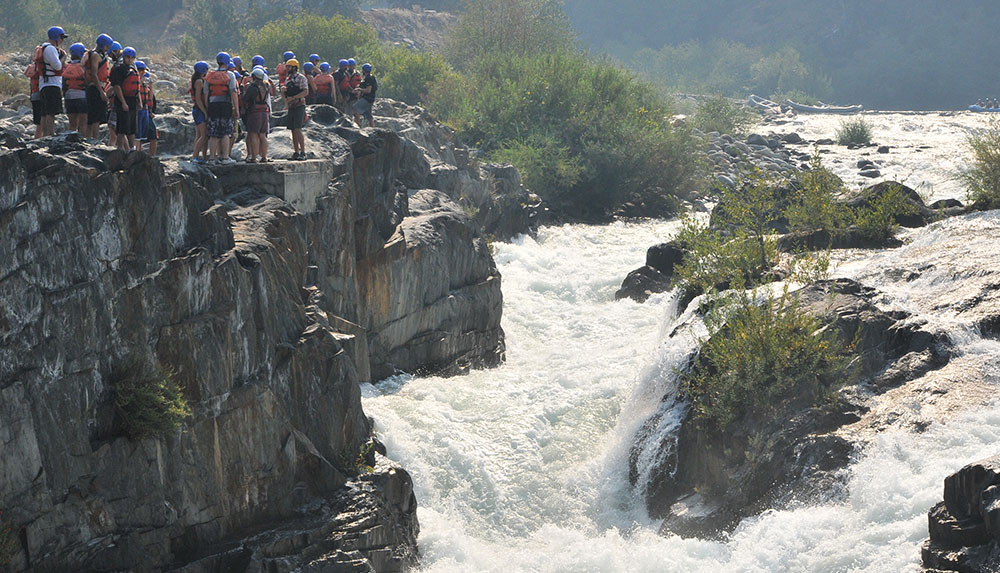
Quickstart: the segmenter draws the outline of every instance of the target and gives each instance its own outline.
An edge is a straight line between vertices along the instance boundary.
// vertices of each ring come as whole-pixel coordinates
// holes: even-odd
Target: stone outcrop
[[[946,340],[906,320],[904,313],[886,313],[873,306],[874,291],[847,279],[817,283],[798,292],[800,308],[822,319],[845,346],[854,342],[858,358],[854,362],[856,381],[829,404],[813,405],[817,387],[796,388],[765,417],[745,416],[723,432],[688,415],[687,397],[674,391],[665,396],[660,409],[641,428],[634,439],[630,461],[630,478],[643,494],[651,516],[665,519],[661,532],[700,537],[719,535],[734,526],[740,519],[773,506],[785,492],[808,489],[813,484],[831,479],[833,472],[847,465],[855,446],[834,431],[857,420],[864,406],[850,397],[863,387],[864,392],[881,392],[947,364],[951,350]],[[689,362],[692,367],[698,358],[693,355]],[[682,412],[678,421],[671,418]]]
[[[389,129],[362,130],[314,125],[307,134],[318,158],[302,163],[200,167],[87,145],[75,134],[28,143],[0,128],[0,348],[0,511],[19,532],[13,570],[176,569],[186,571],[249,570],[399,571],[415,563],[417,523],[411,482],[405,471],[380,457],[368,460],[373,469],[359,472],[357,459],[369,438],[372,424],[361,409],[359,384],[402,370],[456,371],[499,363],[503,350],[500,279],[487,245],[461,207],[430,185],[411,192],[403,182],[409,142]],[[159,439],[130,440],[120,434],[113,405],[112,371],[133,356],[169,371],[183,389],[194,413],[179,429]]]
[[[937,504],[928,512],[929,538],[921,547],[924,567],[931,570],[966,572],[995,571],[1000,570],[1000,456],[995,456],[968,465],[945,479],[943,501]]]

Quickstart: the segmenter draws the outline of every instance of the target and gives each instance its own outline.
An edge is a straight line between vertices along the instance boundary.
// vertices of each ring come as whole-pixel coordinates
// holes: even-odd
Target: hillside
[[[995,56],[1000,43],[992,27],[1000,16],[1000,4],[979,0],[947,4],[930,0],[890,0],[874,3],[851,0],[777,0],[766,2],[738,2],[711,0],[697,3],[669,0],[653,2],[625,1],[611,4],[589,0],[568,1],[565,8],[581,38],[594,49],[633,62],[634,53],[643,48],[658,50],[665,46],[703,45],[721,41],[740,44],[770,52],[789,45],[801,54],[803,63],[820,79],[829,79],[832,101],[862,103],[873,109],[960,109],[980,97],[997,95],[995,77],[1000,70],[1000,62]]]

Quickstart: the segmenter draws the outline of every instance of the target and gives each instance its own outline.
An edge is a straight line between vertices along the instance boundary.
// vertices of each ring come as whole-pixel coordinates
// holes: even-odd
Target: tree
[[[468,69],[474,62],[485,57],[515,58],[572,49],[573,35],[560,0],[471,0],[452,32],[449,50],[450,61],[459,68]]]

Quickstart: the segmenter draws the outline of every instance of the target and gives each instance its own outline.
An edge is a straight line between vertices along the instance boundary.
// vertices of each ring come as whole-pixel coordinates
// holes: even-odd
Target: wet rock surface
[[[412,486],[403,469],[373,459],[374,472],[358,474],[354,459],[369,437],[371,425],[361,408],[359,384],[401,370],[455,372],[499,363],[503,350],[500,280],[487,245],[467,213],[430,178],[425,188],[409,191],[403,176],[423,155],[406,151],[411,141],[390,130],[313,125],[308,135],[314,159],[293,164],[200,166],[92,145],[73,133],[28,143],[8,121],[0,124],[0,287],[0,434],[5,435],[0,467],[0,508],[20,534],[13,570],[172,568],[188,571],[250,570],[400,571],[415,563],[417,526]],[[191,404],[194,416],[164,439],[131,440],[116,433],[110,373],[131,355],[171,370]]]

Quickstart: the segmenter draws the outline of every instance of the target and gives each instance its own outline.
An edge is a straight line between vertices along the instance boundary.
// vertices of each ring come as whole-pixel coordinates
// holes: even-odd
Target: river
[[[988,407],[958,408],[936,418],[923,432],[896,426],[876,435],[843,475],[844,491],[746,520],[724,540],[690,540],[660,536],[628,481],[628,454],[634,432],[674,384],[674,372],[695,340],[666,337],[680,314],[669,294],[654,296],[643,305],[613,299],[625,274],[643,263],[645,247],[667,239],[678,229],[678,222],[618,222],[608,226],[569,225],[543,228],[537,237],[496,244],[495,257],[503,275],[507,360],[501,367],[454,378],[400,376],[363,388],[365,408],[391,455],[412,473],[418,498],[423,572],[901,571],[919,569],[919,545],[927,535],[926,511],[941,498],[943,478],[968,462],[998,453],[1000,408],[987,397]],[[963,245],[973,253],[1000,252],[992,237],[1000,237],[1000,218],[991,212],[903,233],[909,244],[896,252],[843,253],[834,274],[856,278],[886,293],[879,305],[904,308],[946,328],[956,344],[955,376],[975,376],[980,388],[994,389],[1000,377],[1000,344],[983,339],[954,312],[940,309],[939,299],[962,285],[964,276],[948,265],[974,264],[967,254],[941,255]],[[938,270],[908,280],[887,268],[925,268],[930,256]],[[936,196],[941,195],[942,175],[936,170],[927,174]]]

